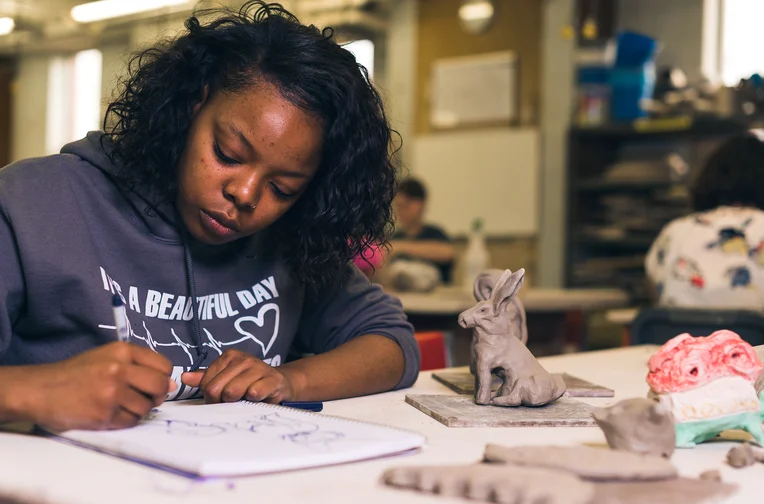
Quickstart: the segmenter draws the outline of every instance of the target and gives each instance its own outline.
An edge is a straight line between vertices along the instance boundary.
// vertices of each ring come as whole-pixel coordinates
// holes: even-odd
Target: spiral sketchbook
[[[195,402],[166,403],[154,410],[139,425],[128,429],[109,431],[90,431],[72,430],[52,434],[63,440],[88,448],[156,467],[194,476],[209,477],[229,477],[269,473],[346,463],[400,454],[421,448],[427,442],[422,435],[384,426],[339,418],[297,409],[261,403],[244,402],[206,405]]]

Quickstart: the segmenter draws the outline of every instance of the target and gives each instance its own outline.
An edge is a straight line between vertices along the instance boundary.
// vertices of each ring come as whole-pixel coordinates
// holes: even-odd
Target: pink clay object
[[[739,376],[755,384],[764,368],[752,346],[741,339],[739,335],[729,330],[719,330],[706,337],[694,337],[686,333],[676,336],[663,345],[648,361],[649,371],[647,377],[647,383],[653,391],[660,394],[685,391],[704,385],[718,378]]]

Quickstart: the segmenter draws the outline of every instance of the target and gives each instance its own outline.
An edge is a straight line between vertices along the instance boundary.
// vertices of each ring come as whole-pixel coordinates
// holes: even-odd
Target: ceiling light
[[[461,6],[459,10],[459,17],[465,21],[475,21],[488,19],[492,18],[494,11],[493,5],[487,1],[481,1],[479,2],[467,3]]]
[[[71,17],[76,21],[82,23],[87,23],[139,13],[159,9],[165,7],[187,3],[190,0],[101,0],[78,5],[71,9]]]
[[[9,34],[13,31],[15,26],[15,22],[13,18],[7,17],[0,17],[0,36]]]
[[[495,16],[495,10],[493,0],[462,0],[458,13],[459,21],[463,29],[468,33],[475,35],[485,33],[490,27]]]

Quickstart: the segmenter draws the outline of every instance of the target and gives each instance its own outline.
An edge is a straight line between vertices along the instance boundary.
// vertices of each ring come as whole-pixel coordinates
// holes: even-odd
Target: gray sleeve
[[[21,312],[25,297],[25,288],[22,270],[19,258],[19,253],[12,229],[2,208],[0,208],[0,256],[3,260],[0,260],[0,358],[7,352],[12,339],[13,327]]]
[[[405,369],[402,377],[395,389],[410,387],[417,379],[420,367],[420,354],[412,325],[408,322],[399,300],[387,294],[378,286],[370,282],[355,266],[349,265],[352,270],[350,278],[340,287],[324,295],[316,296],[314,301],[306,298],[296,342],[303,349],[311,353],[318,354],[331,350],[356,337],[371,334],[387,337],[397,342],[403,351],[405,362]]]

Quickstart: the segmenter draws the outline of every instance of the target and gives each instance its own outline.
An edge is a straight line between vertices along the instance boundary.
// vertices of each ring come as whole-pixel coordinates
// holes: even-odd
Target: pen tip
[[[112,302],[113,306],[117,307],[123,305],[123,303],[122,299],[119,294],[114,294],[112,298]]]

